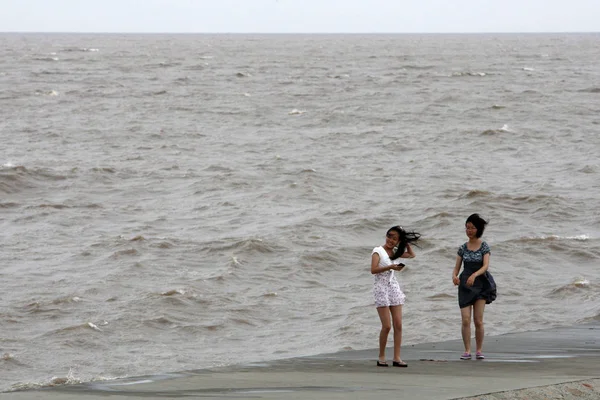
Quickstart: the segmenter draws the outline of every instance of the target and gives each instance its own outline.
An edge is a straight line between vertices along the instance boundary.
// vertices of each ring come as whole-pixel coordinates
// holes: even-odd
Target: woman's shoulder
[[[462,257],[467,249],[467,244],[466,242],[464,243],[458,247],[457,254],[458,256]]]
[[[384,250],[383,246],[376,246],[374,249],[373,247],[372,254],[376,253],[381,255],[383,251],[384,252],[385,252],[385,248]]]
[[[487,242],[486,241],[482,241],[480,249],[484,254],[487,253],[491,252],[490,248]]]

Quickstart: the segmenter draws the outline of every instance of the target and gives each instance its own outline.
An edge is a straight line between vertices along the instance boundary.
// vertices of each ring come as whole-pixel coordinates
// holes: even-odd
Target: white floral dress
[[[406,296],[402,291],[393,271],[391,270],[375,274],[374,275],[374,281],[373,292],[376,308],[400,305],[404,304]],[[386,251],[382,246],[373,248],[372,254],[376,253],[379,254],[379,267],[384,267],[393,264],[397,264],[399,260],[392,261]]]

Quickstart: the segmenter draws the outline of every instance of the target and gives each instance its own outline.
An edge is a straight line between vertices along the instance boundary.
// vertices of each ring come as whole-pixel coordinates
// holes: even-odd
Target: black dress
[[[481,276],[476,277],[473,286],[469,287],[465,284],[469,277],[483,266],[483,258],[485,254],[491,254],[490,248],[484,240],[479,249],[475,251],[468,250],[466,243],[459,247],[457,255],[462,258],[463,264],[463,270],[459,277],[460,282],[458,288],[458,297],[459,307],[462,308],[475,304],[476,300],[482,299],[486,300],[486,304],[489,304],[496,299],[496,288],[495,283],[488,272]]]

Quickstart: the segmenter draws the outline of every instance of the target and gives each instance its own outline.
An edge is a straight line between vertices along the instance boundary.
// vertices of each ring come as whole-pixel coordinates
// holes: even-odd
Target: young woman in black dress
[[[475,327],[476,349],[475,358],[484,360],[483,350],[484,330],[483,317],[485,305],[490,303],[496,298],[495,284],[488,272],[491,251],[487,243],[481,239],[487,222],[477,214],[472,214],[467,219],[465,225],[466,234],[469,240],[459,247],[455,265],[452,276],[453,283],[458,286],[458,298],[462,322],[461,332],[465,350],[460,358],[464,360],[471,359],[471,315],[473,318]],[[459,274],[462,265],[464,270]]]

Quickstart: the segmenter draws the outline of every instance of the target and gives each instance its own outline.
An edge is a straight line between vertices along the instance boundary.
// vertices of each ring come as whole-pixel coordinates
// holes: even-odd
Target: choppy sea
[[[336,35],[226,35],[0,34],[0,391],[186,370],[348,350],[376,348],[380,324],[371,294],[370,254],[373,247],[383,244],[388,227],[399,224],[423,235],[417,255],[398,276],[406,295],[403,345],[460,338],[460,315],[451,275],[458,247],[465,241],[464,221],[474,211],[490,220],[484,238],[492,249],[490,268],[498,284],[498,299],[485,310],[487,336],[596,321],[600,320],[600,34]]]

